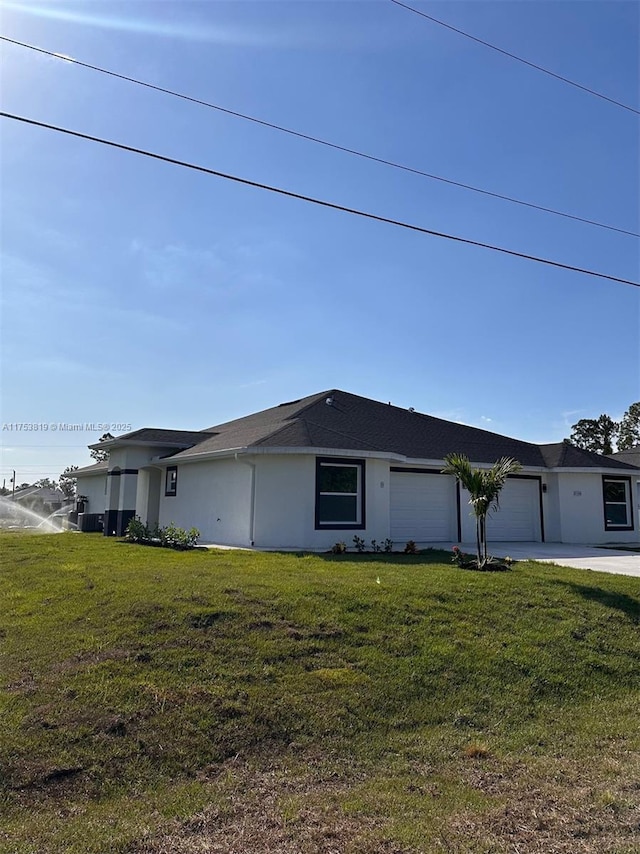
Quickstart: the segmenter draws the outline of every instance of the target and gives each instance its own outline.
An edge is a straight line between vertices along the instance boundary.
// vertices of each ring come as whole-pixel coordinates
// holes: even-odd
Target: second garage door
[[[454,541],[457,536],[457,521],[455,479],[449,476],[429,473],[391,471],[390,518],[391,539],[398,543],[412,539],[417,542]]]
[[[488,538],[497,541],[523,542],[540,541],[541,537],[539,483],[538,479],[514,478],[509,478],[500,493],[500,509],[489,516],[487,523],[487,532]]]

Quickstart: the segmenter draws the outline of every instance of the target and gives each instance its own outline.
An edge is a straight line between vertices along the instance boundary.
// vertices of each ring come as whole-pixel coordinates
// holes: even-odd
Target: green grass
[[[636,852],[639,817],[640,610],[637,579],[521,562],[504,573],[477,573],[452,568],[446,554],[341,556],[217,551],[173,552],[129,545],[95,535],[1,536],[2,566],[0,760],[2,764],[0,851],[15,854],[114,852],[359,852]]]

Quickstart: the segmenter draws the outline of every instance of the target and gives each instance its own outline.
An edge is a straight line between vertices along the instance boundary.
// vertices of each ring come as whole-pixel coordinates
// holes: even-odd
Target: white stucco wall
[[[557,476],[558,480],[562,542],[592,544],[637,542],[640,538],[638,524],[638,512],[635,503],[636,488],[635,483],[638,477],[632,476],[631,485],[634,529],[630,531],[605,530],[603,500],[602,475],[598,473],[559,472]],[[627,474],[622,471],[618,474]]]
[[[373,538],[382,543],[389,535],[390,525],[389,502],[389,462],[381,460],[367,459],[365,465],[365,529],[315,530],[315,499],[316,455],[292,455],[256,456],[256,479],[255,546],[265,548],[328,549],[338,541],[344,541],[349,548],[353,548],[353,536],[357,535],[369,542]]]
[[[163,526],[173,523],[185,529],[195,527],[201,532],[200,541],[243,546],[250,546],[251,472],[250,467],[233,459],[222,459],[214,461],[178,465],[177,492],[176,496],[165,496],[164,473],[160,490],[159,525]]]
[[[106,473],[80,477],[77,480],[77,495],[87,496],[88,500],[86,511],[91,514],[99,514],[103,513],[105,509],[106,495],[105,489],[106,483]]]

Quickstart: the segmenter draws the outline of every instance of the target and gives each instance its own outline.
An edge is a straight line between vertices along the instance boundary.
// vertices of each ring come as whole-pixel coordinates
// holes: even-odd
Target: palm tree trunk
[[[480,535],[479,557],[478,564],[478,568],[483,568],[486,563],[487,557],[486,527],[486,514],[482,514],[479,519]]]
[[[482,521],[481,516],[476,516],[476,535],[477,557],[477,565],[480,569],[482,556],[481,547],[481,543],[482,539],[481,530]]]

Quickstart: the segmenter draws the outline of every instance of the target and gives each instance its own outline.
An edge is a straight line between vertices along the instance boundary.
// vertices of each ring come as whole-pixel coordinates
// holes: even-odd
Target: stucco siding
[[[104,512],[106,499],[106,474],[98,474],[89,476],[79,477],[77,481],[77,495],[86,497],[89,500],[85,511],[92,514],[100,514]]]
[[[588,473],[558,472],[558,487],[562,542],[569,543],[596,544],[634,542],[639,539],[637,507],[633,506],[633,519],[634,529],[629,531],[605,530],[602,479],[601,473]],[[635,490],[636,476],[631,476],[632,494]]]
[[[344,541],[349,548],[353,548],[353,535],[361,536],[369,543],[372,538],[382,543],[389,535],[389,465],[387,461],[367,459],[365,465],[365,529],[315,530],[316,470],[316,457],[312,455],[267,455],[256,458],[255,546],[265,548],[328,549],[337,541]]]
[[[164,481],[161,488],[159,512],[159,524],[163,526],[173,523],[185,529],[196,527],[201,532],[201,540],[215,543],[245,546],[250,545],[251,482],[251,469],[247,464],[230,459],[178,465],[177,492],[176,496],[165,496]]]

